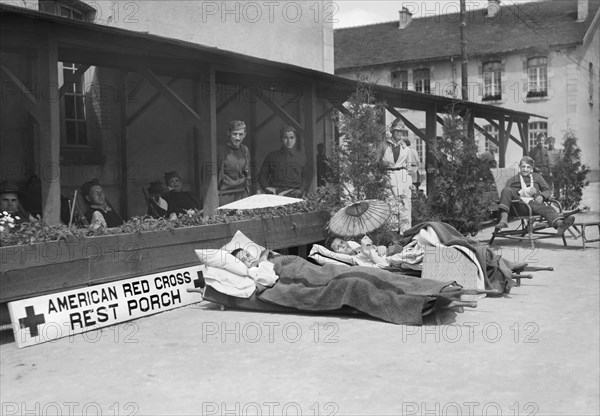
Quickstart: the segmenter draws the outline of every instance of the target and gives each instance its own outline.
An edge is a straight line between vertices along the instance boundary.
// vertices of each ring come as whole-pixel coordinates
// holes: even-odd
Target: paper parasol
[[[379,200],[366,200],[360,202],[354,203],[339,210],[331,219],[328,224],[328,228],[333,234],[344,237],[349,237],[363,235],[379,228],[387,221],[391,214],[391,210],[389,206],[386,202]]]

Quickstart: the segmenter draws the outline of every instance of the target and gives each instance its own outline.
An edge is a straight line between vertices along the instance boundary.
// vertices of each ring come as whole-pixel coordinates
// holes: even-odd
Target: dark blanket
[[[496,290],[499,294],[508,293],[515,283],[512,279],[512,271],[507,266],[505,262],[501,261],[501,257],[493,251],[487,246],[471,238],[464,236],[453,227],[448,224],[440,222],[425,222],[416,225],[403,233],[403,239],[399,242],[403,245],[408,244],[414,236],[418,234],[420,230],[428,226],[432,227],[438,236],[442,244],[448,246],[457,245],[465,247],[473,250],[484,272],[485,285],[487,290]]]
[[[276,271],[280,277],[276,284],[258,295],[258,299],[278,305],[305,311],[333,311],[348,306],[373,317],[396,324],[421,325],[423,315],[448,305],[452,300],[459,300],[462,293],[461,287],[448,282],[442,282],[417,278],[370,267],[335,265],[318,266],[296,256],[275,256],[274,261]]]

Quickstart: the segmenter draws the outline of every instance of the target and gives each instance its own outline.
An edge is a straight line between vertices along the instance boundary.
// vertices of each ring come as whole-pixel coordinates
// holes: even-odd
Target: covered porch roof
[[[75,62],[86,68],[94,66],[118,69],[123,73],[135,72],[143,75],[195,128],[197,171],[202,160],[216,161],[217,134],[216,129],[216,114],[225,103],[218,106],[213,92],[217,84],[231,84],[237,87],[237,93],[248,89],[273,110],[273,115],[298,128],[305,139],[308,160],[314,163],[316,155],[316,124],[333,110],[345,111],[343,104],[356,89],[356,81],[322,72],[284,63],[276,62],[197,44],[113,27],[59,17],[28,9],[1,4],[0,52],[27,56],[32,65],[37,65],[37,85],[58,85],[57,62]],[[528,121],[530,117],[545,117],[493,106],[376,85],[372,89],[378,101],[385,101],[388,110],[397,117],[403,118],[408,128],[427,142],[437,136],[437,123],[442,121],[439,115],[448,113],[452,107],[462,112],[470,112],[472,122],[471,130],[478,129],[499,146],[500,163],[503,167],[507,141],[513,139],[527,153]],[[29,88],[22,76],[3,64],[0,69],[21,91],[25,98],[24,106],[40,127],[40,162],[58,164],[60,144],[60,113],[57,100],[48,100]],[[43,214],[50,221],[58,221],[60,202],[60,182],[42,183]],[[285,108],[269,99],[268,90],[281,90],[292,86],[302,101],[303,114],[299,116],[288,113]],[[172,90],[159,76],[190,79],[195,81],[194,103],[187,103]],[[212,173],[202,180],[202,187],[208,191],[205,200],[205,213],[213,212],[217,205],[217,191],[216,174]],[[426,129],[425,134],[398,111],[399,108],[426,112]],[[499,141],[490,136],[473,119],[483,119],[499,128]],[[127,137],[127,123],[121,126],[120,139],[124,144]],[[520,139],[509,134],[514,123],[519,128]],[[120,85],[121,91],[120,97],[126,97],[127,85]],[[123,113],[127,104],[122,98]]]

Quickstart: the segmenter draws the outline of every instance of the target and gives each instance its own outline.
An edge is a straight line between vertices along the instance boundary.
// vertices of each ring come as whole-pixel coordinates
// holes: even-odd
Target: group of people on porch
[[[572,217],[565,218],[545,203],[551,196],[553,179],[556,175],[554,169],[561,155],[554,146],[554,138],[548,138],[548,148],[544,147],[545,137],[541,133],[537,139],[537,146],[519,162],[519,173],[509,180],[501,193],[497,230],[506,227],[512,199],[519,198],[529,204],[535,214],[541,215],[561,234],[574,222]],[[411,200],[414,187],[419,185],[418,167],[419,158],[405,134],[406,130],[400,120],[395,120],[390,127],[390,135],[381,144],[377,156],[387,167],[390,183],[390,190],[387,201],[391,208],[391,227],[401,233],[411,227]],[[305,153],[299,150],[299,137],[295,127],[287,125],[280,130],[281,147],[267,154],[258,175],[258,193],[262,193],[302,198],[306,195],[313,174],[309,171]],[[251,158],[249,148],[243,143],[247,133],[245,121],[235,120],[228,123],[226,142],[217,147],[217,177],[219,206],[245,198],[252,193]],[[164,172],[164,181],[152,181],[147,189],[147,215],[156,218],[176,219],[179,215],[203,208],[190,191],[185,191],[183,177],[176,171]],[[108,201],[101,183],[96,178],[83,184],[80,189],[81,196],[89,207],[84,215],[86,224],[95,227],[118,227],[125,222]],[[24,194],[15,186],[5,180],[0,188],[0,212],[7,212],[18,217],[21,222],[31,220],[31,215],[25,211],[19,199]],[[319,186],[325,184],[324,171],[328,168],[323,146],[320,145],[318,163]],[[482,162],[493,159],[494,149],[490,147],[490,154],[480,156]]]

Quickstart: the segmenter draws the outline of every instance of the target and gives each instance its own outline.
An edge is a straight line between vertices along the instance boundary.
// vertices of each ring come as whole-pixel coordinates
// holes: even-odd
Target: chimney
[[[399,24],[398,29],[403,29],[407,27],[410,23],[412,18],[412,13],[405,7],[403,7],[399,12]]]
[[[589,0],[578,0],[577,7],[577,21],[581,22],[586,20],[588,16],[589,4]]]
[[[488,0],[487,11],[487,18],[493,18],[496,16],[500,9],[500,0]]]

